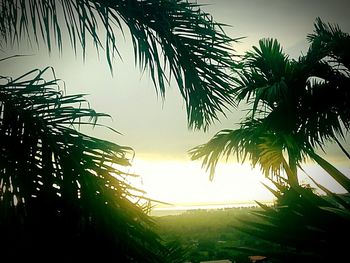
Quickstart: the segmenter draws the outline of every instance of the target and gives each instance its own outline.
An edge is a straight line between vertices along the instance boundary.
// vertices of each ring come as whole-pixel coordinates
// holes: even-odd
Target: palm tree
[[[149,201],[141,190],[133,188],[128,182],[129,175],[126,171],[134,151],[130,148],[82,134],[76,129],[82,124],[98,125],[97,118],[107,115],[98,113],[86,106],[82,95],[64,95],[58,86],[59,80],[53,75],[53,69],[48,68],[41,70],[33,70],[20,77],[1,76],[0,95],[0,129],[1,143],[0,166],[0,208],[1,248],[3,256],[14,259],[41,260],[54,258],[62,261],[83,260],[114,260],[118,262],[177,262],[182,260],[178,247],[166,247],[153,230],[153,222],[146,213],[145,201]],[[61,51],[67,36],[75,52],[80,48],[85,58],[87,40],[92,40],[97,50],[104,49],[111,72],[114,56],[119,55],[117,41],[118,32],[124,33],[125,26],[129,29],[135,53],[135,60],[142,70],[148,70],[157,89],[163,97],[171,78],[175,78],[186,104],[189,127],[206,129],[230,103],[234,105],[229,73],[224,70],[234,65],[230,44],[233,40],[225,35],[220,26],[196,4],[180,0],[137,0],[111,1],[17,0],[13,1],[1,0],[0,5],[0,18],[1,46],[20,44],[23,39],[38,46],[44,41],[50,53],[55,46]],[[48,80],[47,73],[52,73]]]
[[[281,171],[285,171],[289,184],[298,185],[297,167],[309,157],[318,163],[349,191],[350,187],[345,176],[315,152],[316,147],[323,149],[326,142],[333,141],[339,142],[338,137],[344,138],[344,130],[349,131],[350,118],[349,109],[349,92],[348,87],[350,79],[349,55],[346,48],[350,40],[350,36],[342,31],[336,26],[328,25],[317,19],[315,26],[315,34],[308,36],[311,43],[308,53],[297,60],[290,59],[283,52],[277,40],[267,39],[261,40],[258,47],[253,47],[253,51],[247,53],[242,62],[242,69],[236,79],[237,86],[235,90],[239,102],[245,100],[252,105],[248,116],[237,130],[224,130],[219,132],[207,143],[191,150],[192,158],[196,159],[203,158],[203,165],[210,169],[212,176],[219,158],[233,154],[237,154],[238,159],[244,161],[246,157],[250,158],[253,165],[259,164],[266,176],[281,178]]]
[[[349,112],[350,56],[349,50],[350,38],[349,34],[342,32],[339,27],[324,23],[317,18],[314,33],[309,35],[310,47],[306,55],[296,60],[289,59],[283,52],[278,42],[270,39],[261,40],[258,47],[253,47],[253,51],[247,53],[242,63],[242,70],[236,79],[237,86],[236,90],[238,102],[245,100],[252,106],[248,115],[237,130],[224,130],[219,132],[207,143],[191,150],[192,159],[203,158],[203,165],[211,170],[211,177],[219,159],[234,154],[243,162],[247,157],[254,165],[259,164],[266,175],[271,178],[277,190],[267,187],[276,197],[276,205],[271,207],[259,204],[262,209],[255,213],[256,217],[245,220],[233,227],[261,239],[271,242],[271,249],[260,249],[253,245],[249,248],[233,248],[242,252],[268,256],[275,262],[342,262],[348,258],[348,245],[344,240],[350,236],[349,222],[350,210],[350,179],[316,153],[317,148],[325,150],[325,142],[336,142],[348,157],[348,154],[337,138],[345,138],[345,132],[349,132],[350,116]],[[322,167],[339,183],[348,191],[345,195],[337,195],[310,178],[327,195],[318,195],[309,187],[300,187],[298,182],[297,167],[301,165],[309,157]],[[283,171],[288,179],[283,178]]]

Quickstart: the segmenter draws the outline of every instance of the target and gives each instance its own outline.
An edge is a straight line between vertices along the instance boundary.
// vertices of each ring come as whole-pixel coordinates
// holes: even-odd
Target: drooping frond
[[[73,127],[85,123],[96,125],[97,118],[106,115],[98,113],[88,107],[82,95],[64,95],[57,86],[58,81],[54,76],[46,81],[46,75],[51,69],[42,70],[34,70],[16,79],[2,77],[0,85],[0,212],[1,251],[3,255],[11,256],[15,261],[23,256],[33,259],[42,259],[48,255],[63,261],[72,261],[89,260],[97,255],[101,259],[112,259],[121,262],[164,262],[159,255],[162,247],[157,236],[151,231],[152,221],[144,212],[141,205],[134,202],[143,198],[144,192],[132,187],[128,182],[129,175],[127,171],[133,152],[130,148],[82,134]]]
[[[266,123],[260,120],[254,120],[250,121],[245,121],[238,130],[223,130],[219,132],[207,143],[196,147],[190,150],[190,153],[192,160],[202,159],[202,164],[206,169],[210,171],[210,178],[213,179],[218,160],[226,158],[226,160],[231,156],[236,156],[238,161],[243,163],[247,160],[251,161],[252,166],[259,165],[266,177],[275,178],[283,177],[281,170],[286,164],[284,160],[284,151],[289,150],[293,146],[286,147],[287,144],[296,144],[296,142],[291,142],[292,139],[287,136],[279,136],[266,128]],[[299,160],[303,156],[298,156]]]
[[[350,53],[348,48],[350,44],[350,34],[342,32],[338,26],[324,23],[319,18],[316,20],[314,33],[309,35],[310,47],[307,54],[298,60],[301,66],[307,74],[306,89],[301,101],[303,108],[299,112],[307,129],[314,132],[310,137],[314,144],[323,144],[325,140],[335,140],[337,136],[343,137],[343,127],[346,131],[350,131],[350,94],[349,90],[350,82]]]
[[[314,46],[314,49],[318,49],[318,52],[324,56],[330,58],[332,63],[333,63],[340,68],[337,69],[349,76],[350,62],[350,55],[348,49],[350,42],[350,37],[348,33],[342,31],[338,25],[323,22],[320,18],[317,18],[315,24],[314,23],[315,28],[313,33],[308,35],[308,39],[311,45],[311,47]],[[345,70],[342,66],[347,68]]]
[[[104,48],[109,66],[112,67],[112,61],[116,54],[119,54],[118,45],[125,26],[129,29],[134,48],[135,58],[142,70],[149,70],[152,80],[163,97],[166,87],[169,83],[168,73],[175,79],[186,104],[189,126],[195,128],[205,128],[217,118],[219,113],[224,113],[224,109],[229,105],[234,105],[230,75],[224,70],[234,66],[232,51],[230,44],[234,40],[225,35],[222,29],[222,25],[214,21],[212,17],[200,9],[199,5],[183,0],[115,0],[109,1],[99,0],[95,1],[89,0],[84,1],[76,0],[69,1],[63,0],[1,0],[0,5],[0,33],[5,43],[12,44],[20,41],[24,38],[37,43],[42,39],[51,51],[55,45],[61,49],[66,39],[69,39],[75,51],[80,44],[85,57],[86,46],[90,37],[97,49]]]

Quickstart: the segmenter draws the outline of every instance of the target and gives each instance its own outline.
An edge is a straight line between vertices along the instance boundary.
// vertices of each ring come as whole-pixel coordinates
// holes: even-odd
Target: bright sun
[[[208,175],[199,162],[187,161],[177,161],[155,160],[137,159],[133,161],[132,172],[142,176],[132,183],[147,192],[147,196],[153,199],[177,205],[193,205],[216,204],[251,203],[255,200],[262,201],[271,201],[273,198],[272,194],[263,186],[261,182],[268,183],[261,173],[258,169],[253,169],[248,165],[244,165],[233,163],[223,164],[219,164],[213,181],[210,181]]]
[[[262,175],[261,171],[257,168],[253,169],[249,164],[227,163],[219,163],[216,170],[216,174],[213,181],[210,181],[208,174],[201,167],[201,163],[197,161],[149,159],[134,159],[130,172],[141,176],[130,182],[135,186],[147,192],[146,196],[155,200],[171,204],[175,206],[218,205],[251,204],[256,200],[262,202],[271,202],[275,199],[272,194],[262,183],[272,186],[271,182]],[[327,187],[329,190],[340,193],[344,191],[335,181],[330,179],[326,172],[314,165],[309,164],[304,167],[306,174],[316,175],[314,179]],[[310,182],[306,177],[301,174],[300,183],[306,183]],[[349,168],[340,167],[345,174],[350,174]],[[155,206],[161,209],[168,206],[160,204]]]

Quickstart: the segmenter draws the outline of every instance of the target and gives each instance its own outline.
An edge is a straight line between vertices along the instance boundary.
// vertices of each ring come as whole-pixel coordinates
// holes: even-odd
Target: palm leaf
[[[33,37],[38,46],[43,39],[50,52],[55,45],[61,50],[65,39],[69,39],[75,52],[80,45],[84,57],[88,40],[92,40],[97,49],[104,49],[109,66],[112,70],[112,63],[116,54],[120,56],[118,46],[119,32],[124,33],[124,26],[129,29],[134,49],[135,59],[142,70],[148,70],[157,89],[163,97],[171,78],[174,77],[185,101],[189,126],[195,128],[205,128],[218,118],[219,113],[224,113],[225,108],[234,104],[230,73],[224,70],[235,66],[230,45],[234,40],[227,36],[222,29],[222,24],[215,22],[211,16],[201,10],[199,5],[183,0],[127,0],[99,1],[31,0],[1,0],[0,5],[0,31],[4,44],[18,43],[24,38],[32,42]]]
[[[82,134],[73,127],[85,122],[95,125],[99,117],[107,115],[98,113],[88,107],[82,95],[64,96],[58,87],[59,80],[53,77],[46,81],[48,73],[52,72],[49,67],[43,70],[34,70],[15,79],[3,78],[0,87],[0,135],[1,141],[0,164],[0,229],[1,233],[0,246],[4,254],[16,260],[22,257],[43,259],[48,253],[62,260],[87,260],[97,256],[101,259],[112,259],[124,262],[163,262],[166,249],[161,243],[159,238],[152,230],[153,222],[145,213],[141,204],[136,203],[137,199],[147,201],[144,192],[131,186],[128,182],[130,175],[127,171],[133,151],[131,148]]]
[[[253,159],[253,165],[255,165],[259,157],[260,152],[257,146],[261,141],[260,136],[257,136],[258,131],[254,134],[249,133],[254,129],[248,126],[235,130],[223,130],[217,133],[210,141],[205,144],[198,146],[194,148],[189,151],[192,160],[203,159],[202,164],[203,167],[210,171],[210,178],[212,179],[214,175],[216,166],[218,161],[222,158],[228,158],[232,155],[237,156],[237,160],[243,162],[247,157]]]
[[[323,158],[314,152],[310,151],[309,153],[310,155],[313,159],[315,161],[334,179],[349,192],[350,192],[350,179],[331,164],[328,162]]]

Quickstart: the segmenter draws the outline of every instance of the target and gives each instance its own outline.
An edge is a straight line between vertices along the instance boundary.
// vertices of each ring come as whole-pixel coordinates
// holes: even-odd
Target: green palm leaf
[[[124,34],[124,26],[129,29],[134,49],[135,59],[142,70],[149,70],[152,80],[164,98],[166,88],[171,78],[175,78],[186,105],[189,126],[196,128],[205,128],[217,118],[219,113],[224,113],[225,108],[229,105],[234,105],[231,78],[226,70],[234,66],[232,51],[230,45],[234,40],[225,35],[221,24],[214,21],[210,15],[202,11],[197,4],[182,0],[120,0],[106,1],[98,0],[94,1],[34,0],[1,0],[0,5],[0,32],[4,43],[11,44],[19,42],[24,38],[31,42],[39,44],[41,39],[45,42],[50,52],[54,46],[62,47],[68,34],[73,50],[77,51],[77,46],[81,46],[84,57],[88,40],[92,40],[97,49],[104,48],[109,66],[112,68],[112,61],[116,55],[120,56],[118,48],[119,33]]]
[[[153,222],[145,213],[142,204],[147,201],[142,191],[131,186],[127,181],[131,175],[126,171],[134,151],[130,148],[82,134],[73,127],[85,123],[97,125],[97,118],[108,115],[97,113],[88,107],[83,95],[63,95],[58,86],[59,80],[53,77],[47,80],[47,76],[51,71],[49,67],[43,70],[34,70],[15,79],[1,77],[0,90],[0,135],[1,141],[0,164],[0,225],[2,254],[17,260],[24,256],[28,258],[44,259],[49,254],[64,261],[79,260],[90,260],[95,257],[122,262],[164,262],[166,251],[159,238],[152,230]]]

